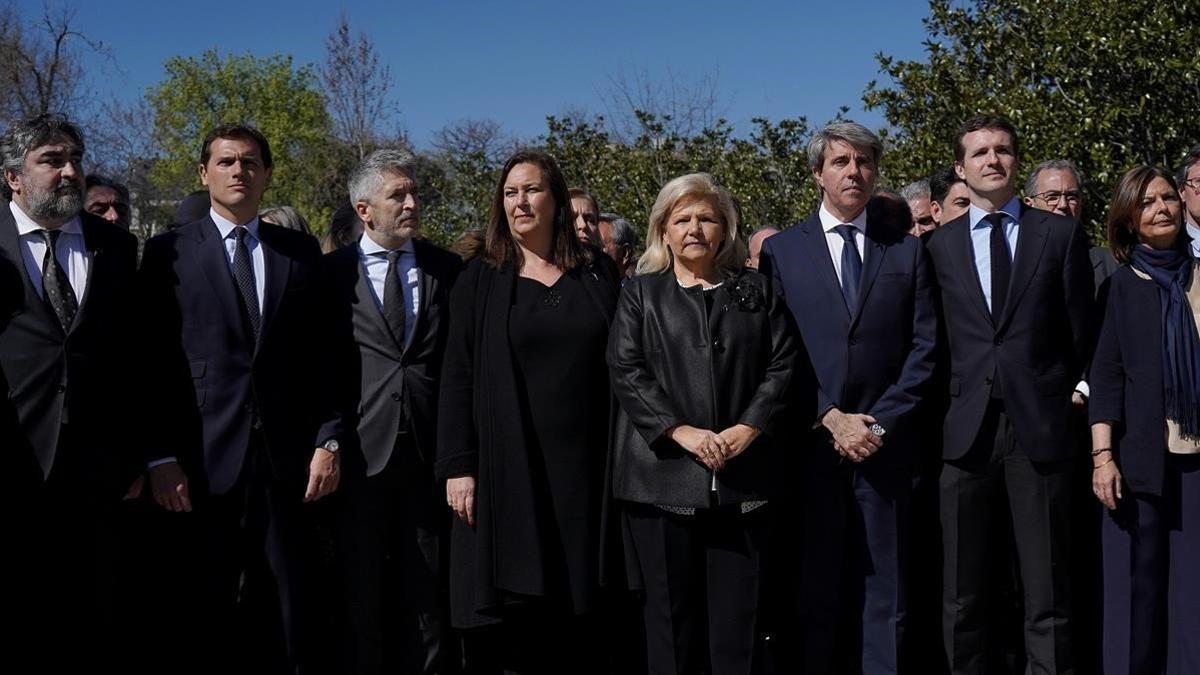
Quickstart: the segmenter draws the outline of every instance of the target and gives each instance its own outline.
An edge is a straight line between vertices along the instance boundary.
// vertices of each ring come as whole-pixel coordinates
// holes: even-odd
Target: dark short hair
[[[114,190],[118,195],[119,202],[127,206],[130,204],[130,194],[127,186],[108,177],[98,174],[88,174],[85,178],[85,192],[94,187],[106,187]]]
[[[24,167],[25,156],[31,151],[57,138],[64,138],[76,146],[82,154],[86,148],[81,130],[65,116],[57,113],[44,113],[23,118],[12,123],[0,138],[0,165],[5,170],[20,174]],[[0,181],[5,199],[12,199],[12,192],[5,179]]]
[[[1191,167],[1200,161],[1200,144],[1192,147],[1183,159],[1177,171],[1176,178],[1176,182],[1181,186],[1187,178],[1187,174]]]
[[[1126,172],[1117,185],[1110,203],[1106,226],[1109,249],[1119,263],[1127,263],[1131,260],[1134,248],[1138,245],[1137,224],[1142,208],[1142,197],[1151,182],[1156,178],[1162,178],[1178,192],[1178,185],[1167,171],[1154,166],[1140,165]],[[1186,238],[1181,232],[1175,244],[1184,247]]]
[[[954,150],[956,162],[962,162],[965,156],[965,148],[962,141],[966,135],[973,132],[985,129],[1004,131],[1008,133],[1012,141],[1014,155],[1019,158],[1019,141],[1015,126],[1007,119],[998,115],[979,115],[968,120],[961,125],[955,134]]]
[[[269,169],[273,168],[273,159],[268,141],[260,131],[251,125],[238,123],[226,123],[214,128],[207,133],[202,143],[200,155],[200,164],[206,165],[211,155],[211,144],[218,139],[225,139],[230,140],[235,139],[252,141],[256,143],[260,151],[263,164],[265,168]]]
[[[958,176],[953,167],[944,167],[934,172],[929,179],[930,193],[931,200],[941,205],[947,197],[950,191],[956,183],[961,183],[966,182]]]
[[[523,260],[508,223],[504,200],[504,186],[510,172],[516,165],[528,163],[539,167],[546,182],[555,205],[551,250],[554,263],[563,269],[573,269],[591,261],[591,254],[578,239],[575,232],[571,213],[569,188],[561,171],[553,157],[547,153],[539,150],[525,149],[514,153],[503,165],[494,195],[485,241],[484,258],[495,267],[512,264],[518,270],[522,266]]]
[[[593,209],[599,218],[600,210],[597,199],[586,189],[578,187],[572,187],[568,189],[569,199],[582,198],[588,199],[591,202]]]

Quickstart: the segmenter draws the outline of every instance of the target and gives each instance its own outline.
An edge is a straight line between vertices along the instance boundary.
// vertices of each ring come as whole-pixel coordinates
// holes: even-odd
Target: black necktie
[[[854,237],[855,228],[851,225],[843,224],[835,227],[835,231],[844,239],[844,244],[841,259],[841,283],[844,299],[851,314],[855,312],[862,270],[862,262]]]
[[[991,290],[991,309],[993,320],[998,323],[1003,312],[1010,283],[1012,266],[1008,244],[1003,225],[1004,214],[999,212],[989,214],[984,218],[991,224],[990,243]]]
[[[65,332],[69,331],[78,308],[78,302],[66,272],[59,263],[56,256],[56,245],[61,232],[57,230],[47,230],[43,229],[39,231],[45,242],[46,246],[42,267],[43,296],[54,312]]]
[[[402,346],[405,344],[405,333],[406,313],[403,286],[398,273],[398,264],[399,258],[403,253],[402,249],[387,252],[387,258],[388,264],[384,288],[383,309],[384,317],[397,343]]]
[[[254,342],[258,340],[261,320],[253,264],[246,242],[247,229],[243,226],[238,226],[234,229],[236,240],[233,267],[234,278],[242,301],[242,310],[250,328]]]

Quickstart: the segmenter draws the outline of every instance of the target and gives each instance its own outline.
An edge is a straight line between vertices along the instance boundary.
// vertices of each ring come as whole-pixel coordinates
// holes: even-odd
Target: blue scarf
[[[1179,424],[1183,437],[1192,440],[1200,439],[1200,338],[1195,319],[1186,294],[1192,274],[1192,258],[1188,252],[1179,249],[1157,250],[1138,244],[1133,250],[1132,262],[1141,271],[1148,275],[1157,284],[1162,308],[1163,342],[1164,393],[1167,418]]]

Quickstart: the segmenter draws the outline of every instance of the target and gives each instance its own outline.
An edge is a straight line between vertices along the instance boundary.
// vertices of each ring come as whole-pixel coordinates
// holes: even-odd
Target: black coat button
[[[391,397],[392,400],[398,402],[401,400],[401,396],[399,392],[392,392]]]

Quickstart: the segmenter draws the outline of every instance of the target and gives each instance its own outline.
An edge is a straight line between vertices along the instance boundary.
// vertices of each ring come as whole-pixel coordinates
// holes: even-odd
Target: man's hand
[[[838,453],[854,462],[863,462],[882,447],[883,439],[870,431],[869,426],[876,423],[876,419],[869,415],[852,413],[847,414],[833,407],[821,420],[822,425],[830,431],[833,444]]]
[[[154,500],[160,507],[172,512],[188,512],[192,511],[188,485],[188,480],[185,473],[178,462],[173,461],[155,466],[148,470],[149,479]]]
[[[679,425],[667,431],[669,438],[695,457],[709,469],[715,471],[723,468],[725,460],[732,452],[726,439],[715,432],[686,425]]]
[[[446,485],[447,502],[458,518],[472,528],[476,522],[474,517],[476,481],[474,476],[467,475],[448,479]]]
[[[1075,407],[1080,408],[1086,406],[1087,400],[1082,393],[1077,390],[1072,393],[1072,403]]]
[[[144,490],[146,482],[146,474],[142,473],[135,478],[122,499],[122,501],[128,501],[136,499],[141,496]]]
[[[760,434],[759,430],[748,425],[742,424],[738,424],[720,432],[719,436],[727,442],[729,449],[729,454],[725,456],[725,462],[743,453]]]
[[[322,447],[317,447],[315,451],[308,470],[309,478],[303,501],[312,502],[332,493],[337,489],[340,479],[340,461],[338,452],[332,452]]]

